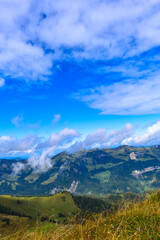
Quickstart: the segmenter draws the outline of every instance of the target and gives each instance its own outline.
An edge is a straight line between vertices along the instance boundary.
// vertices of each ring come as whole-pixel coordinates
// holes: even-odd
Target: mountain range
[[[7,194],[14,195],[49,195],[49,194],[53,195],[58,192],[63,191],[68,191],[72,193],[98,195],[102,196],[109,193],[117,193],[132,192],[139,193],[156,188],[160,187],[160,146],[142,147],[135,147],[126,145],[115,148],[96,149],[88,150],[82,150],[73,154],[70,154],[66,152],[62,152],[51,158],[52,167],[45,171],[35,171],[28,166],[28,165],[17,174],[13,174],[13,164],[26,163],[28,159],[0,159],[0,194],[3,195]]]

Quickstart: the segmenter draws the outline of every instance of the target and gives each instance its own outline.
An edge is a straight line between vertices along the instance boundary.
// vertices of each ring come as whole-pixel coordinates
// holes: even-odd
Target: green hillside
[[[76,206],[72,197],[71,194],[67,193],[60,193],[53,196],[45,197],[19,197],[5,196],[0,196],[0,213],[5,213],[11,215],[17,215],[23,217],[28,217],[33,220],[42,219],[46,220],[51,218],[57,220],[57,219],[70,217],[74,215],[80,211],[80,209]]]

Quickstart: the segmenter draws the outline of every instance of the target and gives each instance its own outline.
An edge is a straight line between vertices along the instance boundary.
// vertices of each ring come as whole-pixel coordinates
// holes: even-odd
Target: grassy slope
[[[15,235],[15,233],[18,234],[18,232],[27,231],[27,228],[33,226],[35,226],[35,222],[25,217],[11,216],[13,215],[0,214],[0,239],[8,239],[8,235]],[[9,222],[9,224],[7,224],[6,220],[10,221]],[[10,239],[12,239],[11,237]]]
[[[11,235],[11,236],[4,239],[21,240],[27,239],[30,240],[49,240],[54,239],[65,240],[73,239],[80,240],[84,240],[102,239],[106,240],[115,239],[113,240],[122,239],[140,239],[149,239],[160,240],[160,192],[158,192],[148,196],[148,197],[145,201],[136,203],[127,203],[125,208],[120,208],[117,212],[104,214],[100,214],[92,215],[91,219],[86,219],[84,218],[82,222],[78,223],[74,220],[70,221],[70,223],[65,225],[59,224],[44,223],[41,225],[37,225],[34,229],[30,229],[26,230],[25,228],[20,229],[21,231]]]
[[[8,208],[16,213],[21,215],[30,216],[34,219],[38,218],[36,217],[49,216],[47,217],[53,216],[57,219],[60,212],[61,213],[67,217],[67,216],[71,216],[80,210],[78,208],[75,204],[73,200],[71,195],[68,193],[60,193],[56,195],[48,197],[20,197],[4,196],[0,196],[0,206],[4,206]]]

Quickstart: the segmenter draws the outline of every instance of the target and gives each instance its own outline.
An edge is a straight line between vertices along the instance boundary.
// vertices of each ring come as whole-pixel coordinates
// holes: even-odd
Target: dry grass
[[[48,223],[42,225],[38,225],[33,229],[24,229],[9,236],[1,239],[14,240],[69,240],[73,239],[78,240],[94,240],[92,239],[101,240],[111,240],[124,239],[128,240],[133,239],[139,240],[140,239],[145,240],[149,239],[160,240],[160,192],[156,192],[149,196],[146,200],[142,202],[132,203],[127,204],[127,206],[120,208],[117,212],[113,213],[104,213],[93,216],[89,219],[84,218],[81,223],[72,220],[69,224],[64,225],[62,224],[48,225]]]

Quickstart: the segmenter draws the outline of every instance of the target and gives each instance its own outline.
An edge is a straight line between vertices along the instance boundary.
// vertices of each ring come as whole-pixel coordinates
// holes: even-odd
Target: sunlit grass
[[[113,240],[122,239],[145,239],[143,240],[152,239],[160,239],[160,192],[148,194],[146,201],[133,203],[135,202],[126,203],[125,206],[119,208],[118,212],[110,213],[104,212],[100,214],[96,214],[91,216],[90,218],[84,217],[78,220],[78,222],[76,218],[71,220],[66,224],[54,224],[50,223],[36,224],[36,227],[32,228],[28,227],[24,227],[15,233],[13,233],[8,236],[0,239],[15,240],[26,240],[24,239],[38,240],[65,239],[85,240],[102,239],[106,240],[115,239]]]

